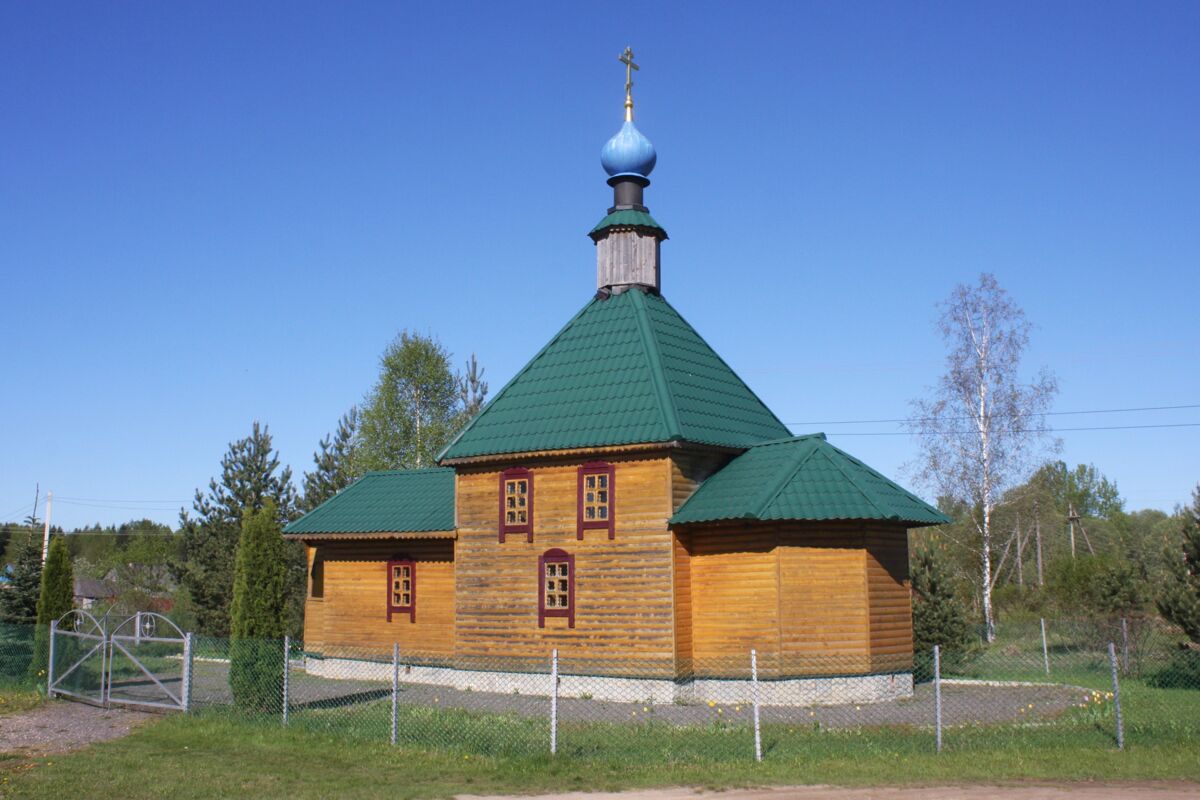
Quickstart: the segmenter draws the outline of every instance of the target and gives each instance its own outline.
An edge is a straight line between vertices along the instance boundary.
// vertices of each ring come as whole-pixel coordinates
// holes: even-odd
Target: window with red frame
[[[513,468],[500,473],[499,542],[503,543],[508,534],[526,534],[528,543],[533,541],[533,520],[534,486],[532,473],[527,469]]]
[[[415,563],[411,558],[398,558],[387,562],[388,585],[387,620],[391,621],[394,614],[408,614],[410,622],[415,622],[416,576]]]
[[[568,628],[575,628],[575,579],[574,556],[560,549],[549,549],[539,559],[539,627],[545,627],[545,618],[564,617],[568,620]]]
[[[577,521],[577,538],[582,541],[585,530],[607,530],[609,540],[615,538],[614,513],[615,470],[613,465],[603,462],[593,462],[581,466],[578,471]]]

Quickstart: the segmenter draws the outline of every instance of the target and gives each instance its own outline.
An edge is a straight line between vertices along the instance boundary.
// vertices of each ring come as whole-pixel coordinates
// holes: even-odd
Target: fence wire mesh
[[[139,658],[160,682],[188,696],[187,712],[356,740],[394,743],[402,747],[504,758],[555,753],[566,758],[636,759],[639,763],[750,759],[803,761],[825,754],[843,756],[1015,748],[1117,748],[1120,738],[1134,746],[1200,740],[1200,652],[1178,631],[1151,620],[1059,620],[1038,621],[1006,624],[993,644],[939,652],[936,666],[933,651],[871,660],[853,656],[782,656],[753,652],[692,660],[681,675],[674,661],[527,653],[506,657],[448,657],[404,650],[401,646],[308,648],[293,640],[236,641],[194,635],[185,650],[170,642],[148,642]],[[36,640],[31,626],[0,626],[0,680],[11,686],[33,686],[46,679],[27,674]],[[110,641],[105,669],[128,692],[153,691],[155,681],[114,657]],[[55,638],[54,669],[60,672],[87,650],[87,641],[63,645]],[[79,671],[71,690],[85,696],[102,681],[99,663]],[[111,691],[111,705],[128,699],[121,692]]]

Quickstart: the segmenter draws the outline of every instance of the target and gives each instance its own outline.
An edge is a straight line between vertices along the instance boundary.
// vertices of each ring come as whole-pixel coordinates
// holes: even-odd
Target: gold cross
[[[633,117],[633,111],[632,88],[633,84],[632,77],[632,71],[641,69],[633,60],[634,54],[630,47],[626,47],[624,53],[617,59],[626,66],[626,81],[625,88],[626,92],[625,107],[625,117],[626,121],[632,121]]]

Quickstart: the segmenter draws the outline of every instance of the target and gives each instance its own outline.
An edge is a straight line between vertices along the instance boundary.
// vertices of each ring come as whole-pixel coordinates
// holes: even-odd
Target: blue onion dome
[[[601,151],[601,164],[610,177],[631,176],[647,178],[655,167],[657,156],[654,146],[636,127],[632,121],[626,120],[618,133],[607,142]]]

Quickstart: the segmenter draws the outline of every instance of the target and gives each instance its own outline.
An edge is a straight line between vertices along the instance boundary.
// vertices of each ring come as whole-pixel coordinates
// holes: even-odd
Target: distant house
[[[89,610],[94,608],[98,605],[106,607],[114,603],[117,595],[117,588],[115,583],[108,580],[88,578],[75,578],[74,583],[74,600],[77,608]]]

